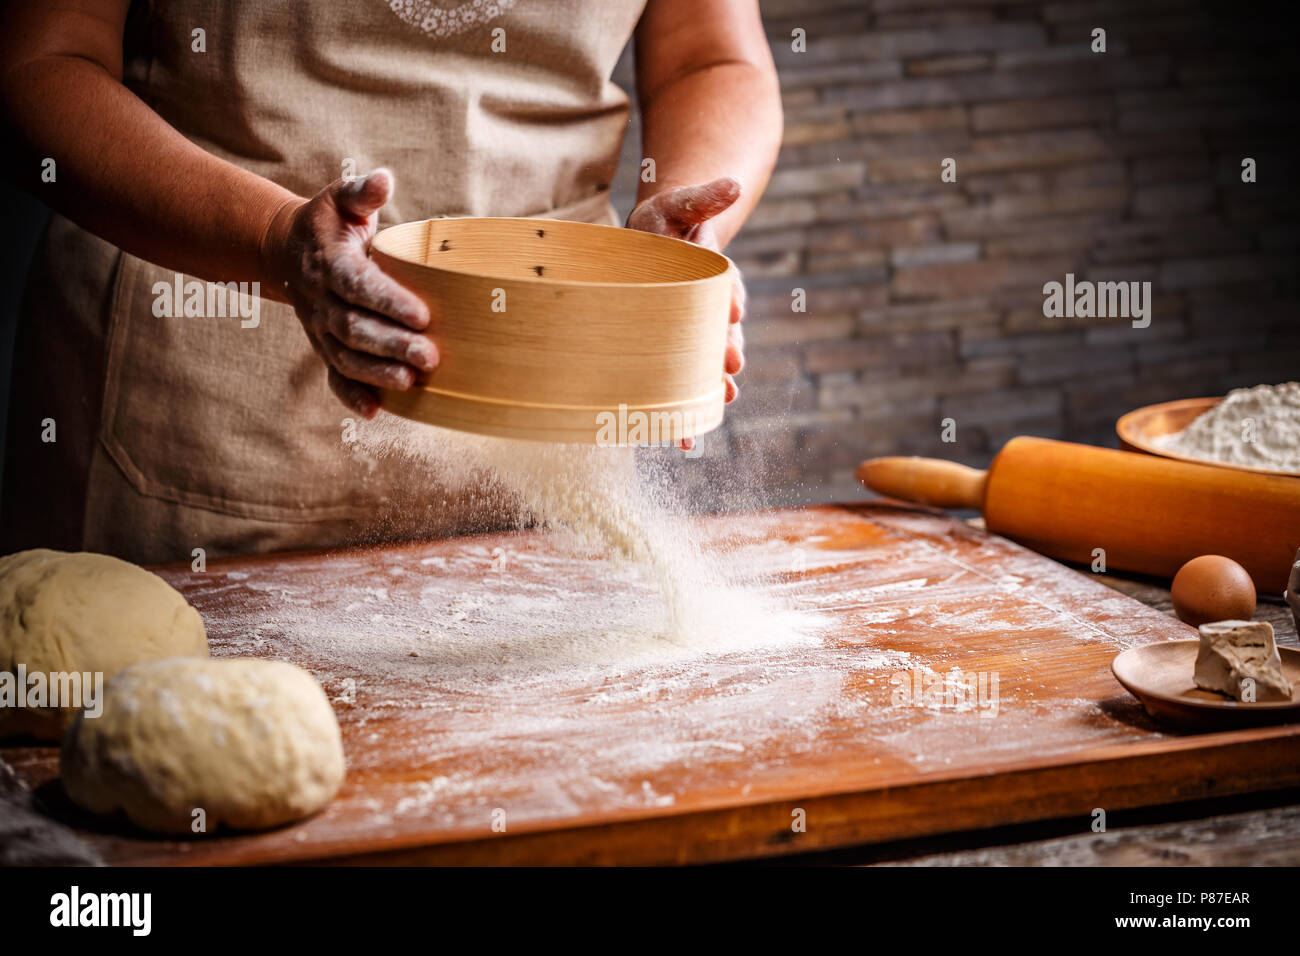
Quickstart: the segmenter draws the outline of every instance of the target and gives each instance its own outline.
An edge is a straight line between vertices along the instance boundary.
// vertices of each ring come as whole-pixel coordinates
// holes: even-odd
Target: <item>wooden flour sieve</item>
[[[703,434],[722,421],[724,404],[723,367],[733,268],[727,257],[684,241],[613,226],[524,218],[451,218],[411,222],[387,228],[374,237],[370,253],[379,266],[426,301],[434,317],[428,333],[441,353],[439,367],[406,392],[381,390],[381,406],[397,415],[442,427],[502,437],[588,444],[658,441]]]

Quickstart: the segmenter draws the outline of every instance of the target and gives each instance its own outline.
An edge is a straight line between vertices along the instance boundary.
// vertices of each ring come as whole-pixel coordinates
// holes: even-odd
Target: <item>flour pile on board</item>
[[[808,648],[821,646],[828,619],[815,608],[800,607],[796,596],[731,587],[702,590],[689,629],[674,637],[662,593],[645,569],[626,563],[602,563],[598,583],[590,578],[591,553],[528,538],[517,549],[494,546],[497,538],[435,543],[413,563],[411,551],[359,557],[335,553],[300,561],[301,581],[265,583],[252,579],[235,582],[241,591],[266,595],[265,601],[254,598],[260,620],[252,630],[223,640],[222,651],[232,654],[291,653],[306,667],[363,677],[382,671],[389,686],[409,685],[411,702],[425,700],[430,688],[473,696],[497,687],[554,687],[561,694],[636,673],[638,680],[662,680],[706,656],[720,669],[727,656],[763,650],[759,669],[804,659]],[[326,614],[310,583],[325,569],[333,576]]]
[[[680,520],[683,509],[668,500],[668,492],[651,482],[638,469],[635,449],[512,440],[460,433],[382,415],[363,430],[359,441],[369,452],[407,456],[450,488],[485,482],[519,509],[520,517],[565,535],[641,576],[661,598],[667,617],[657,636],[679,644],[725,643],[724,634],[730,628],[725,609],[734,610],[740,600],[735,573],[724,573],[719,557],[703,554]]]
[[[1154,444],[1163,450],[1203,460],[1286,471],[1300,472],[1300,382],[1287,382],[1275,386],[1265,385],[1234,390],[1220,403],[1201,415],[1182,431],[1154,439]]]

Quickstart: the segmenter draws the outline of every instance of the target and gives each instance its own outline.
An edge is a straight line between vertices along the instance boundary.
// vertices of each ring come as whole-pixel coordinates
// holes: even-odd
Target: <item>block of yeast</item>
[[[1227,620],[1200,625],[1200,647],[1196,658],[1194,678],[1196,685],[1205,690],[1216,691],[1246,702],[1281,701],[1291,700],[1292,686],[1284,676],[1272,626],[1266,622]]]

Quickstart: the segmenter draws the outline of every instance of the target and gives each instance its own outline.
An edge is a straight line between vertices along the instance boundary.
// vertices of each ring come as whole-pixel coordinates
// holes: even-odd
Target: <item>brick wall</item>
[[[1135,406],[1300,376],[1300,293],[1297,288],[1296,110],[1290,36],[1263,6],[1181,0],[1093,0],[1089,2],[999,2],[995,0],[766,0],[761,4],[782,83],[787,128],[778,168],[757,213],[728,251],[744,271],[752,299],[742,396],[699,461],[678,465],[716,507],[751,502],[758,488],[770,502],[860,496],[851,471],[863,456],[924,453],[981,464],[1017,433],[1114,445],[1113,421]],[[1081,279],[1152,282],[1152,324],[1139,330],[1122,318],[1045,319],[1042,286],[1071,272]],[[615,197],[625,210],[634,191],[640,144],[630,135]],[[1241,182],[1242,158],[1258,161],[1258,182]],[[1107,53],[1090,50],[1093,27],[1107,30]],[[807,312],[791,312],[792,289],[806,289]],[[955,159],[957,181],[941,182],[941,161]],[[790,49],[794,29],[806,30],[806,53]],[[956,424],[956,442],[941,441],[941,420]]]

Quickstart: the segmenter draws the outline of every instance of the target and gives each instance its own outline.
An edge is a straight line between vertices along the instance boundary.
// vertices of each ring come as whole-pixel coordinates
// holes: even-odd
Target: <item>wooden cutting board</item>
[[[335,702],[349,762],[348,778],[334,803],[312,820],[272,832],[183,841],[157,839],[79,814],[60,794],[54,748],[6,748],[0,752],[54,814],[73,825],[108,862],[127,864],[224,864],[301,861],[421,863],[671,863],[767,856],[1049,818],[1074,817],[1085,833],[1096,808],[1108,810],[1300,785],[1300,727],[1289,725],[1183,736],[1155,726],[1108,672],[1112,656],[1135,643],[1188,637],[1190,628],[1081,574],[942,514],[884,503],[705,517],[697,531],[710,549],[726,542],[737,565],[767,577],[761,592],[817,624],[803,639],[722,653],[599,665],[582,664],[565,635],[605,625],[615,631],[645,612],[653,595],[632,575],[534,532],[461,538],[359,551],[273,555],[211,562],[204,574],[173,566],[160,572],[202,612],[216,656],[251,655],[288,659],[312,671]],[[900,700],[899,689],[918,672],[951,676],[952,669],[998,676],[997,705],[937,697],[922,707]]]

